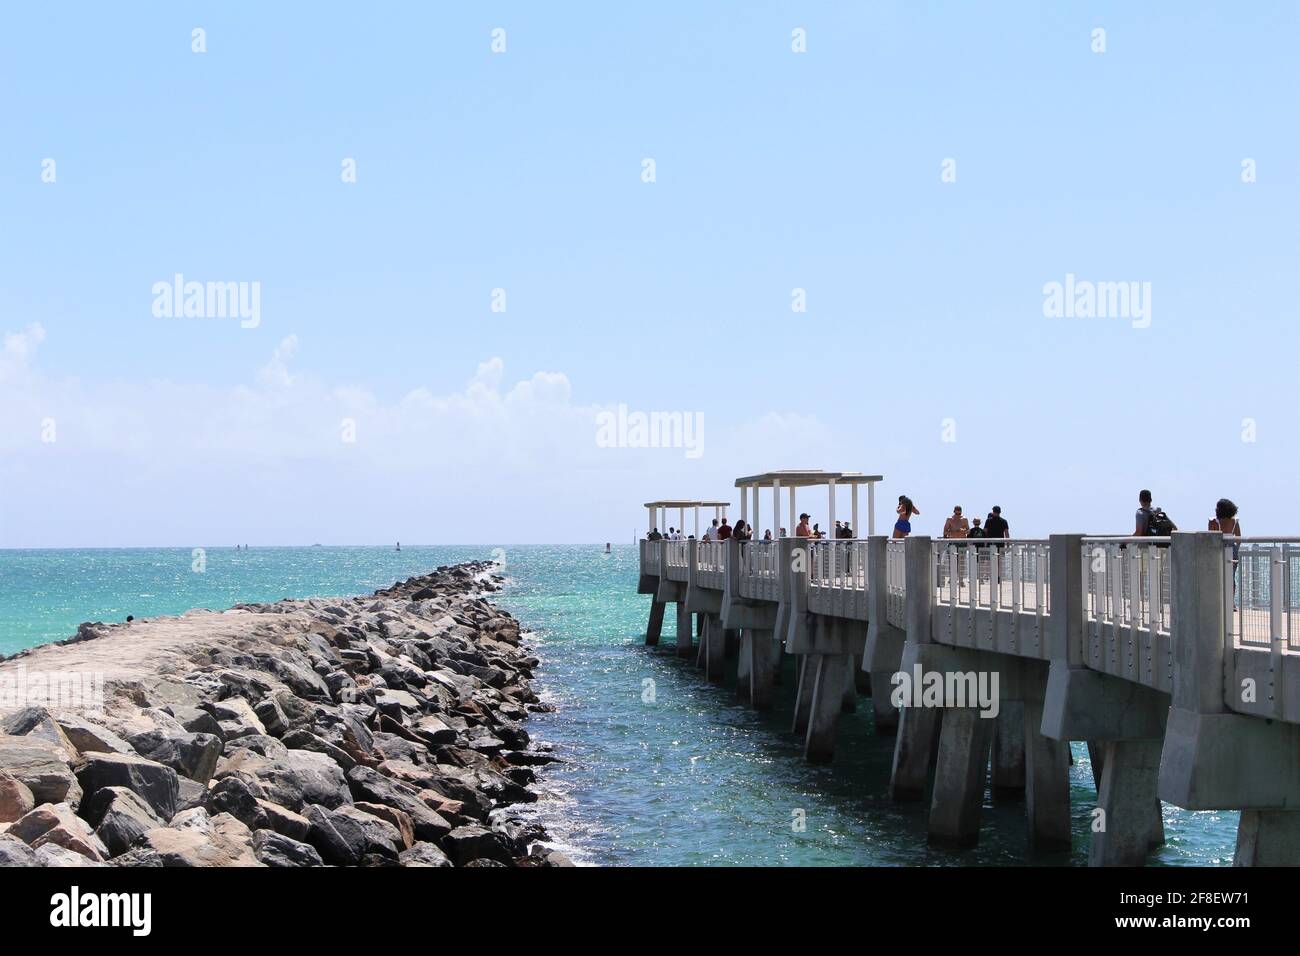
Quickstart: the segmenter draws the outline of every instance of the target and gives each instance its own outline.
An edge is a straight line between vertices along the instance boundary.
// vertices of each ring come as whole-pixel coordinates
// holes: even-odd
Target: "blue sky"
[[[1300,533],[1295,506],[1300,239],[1299,4],[1065,3],[660,4],[591,10],[582,4],[229,4],[25,5],[2,14],[0,67],[0,547],[417,542],[629,541],[652,497],[729,495],[735,476],[774,468],[815,467],[883,473],[882,503],[906,491],[922,509],[917,531],[934,530],[954,502],[976,515],[1000,503],[1017,533],[1129,531],[1136,489],[1148,485],[1182,528],[1202,527],[1220,495],[1237,500],[1248,533]],[[702,415],[705,453],[596,446],[594,416],[615,405]],[[1042,286],[1071,274],[1085,280],[1151,283],[1151,327],[1113,318],[1044,318]],[[151,286],[178,273],[191,280],[260,282],[261,322],[153,316]],[[791,312],[791,289],[806,289],[807,312]],[[342,418],[356,422],[356,443],[339,440]],[[193,28],[205,29],[207,53],[191,52]],[[806,30],[807,53],[791,52],[793,29]],[[492,29],[505,29],[506,53],[491,52]],[[506,289],[506,312],[489,309],[494,288]],[[41,182],[43,159],[56,160],[57,181]],[[339,178],[347,157],[357,160],[357,182]],[[1106,52],[1091,51],[1093,29],[1106,30]],[[1241,182],[1245,158],[1256,161],[1257,182]],[[645,157],[656,161],[656,182],[641,181]],[[941,162],[952,158],[958,178],[941,182]]]

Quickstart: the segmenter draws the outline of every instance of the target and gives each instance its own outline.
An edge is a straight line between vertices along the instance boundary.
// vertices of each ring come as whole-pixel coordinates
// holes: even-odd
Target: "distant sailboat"
[[[611,545],[610,543],[606,543],[605,551],[606,555],[611,553]]]
[[[395,550],[400,552],[401,548],[400,545],[400,541],[396,543],[396,545]]]

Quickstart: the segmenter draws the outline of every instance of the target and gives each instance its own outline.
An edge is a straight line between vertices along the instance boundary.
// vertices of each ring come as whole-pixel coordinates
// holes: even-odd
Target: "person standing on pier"
[[[706,529],[703,539],[705,541],[710,541],[717,540],[719,522],[716,518],[712,520],[711,526]]]
[[[726,518],[724,516],[717,531],[717,536],[718,540],[726,540],[733,536],[733,529],[728,523]]]
[[[799,517],[799,523],[796,527],[795,535],[798,537],[812,537],[813,535],[809,523],[810,515],[807,513],[801,513]]]
[[[752,530],[743,519],[739,519],[731,531],[729,536],[741,541],[747,541],[752,540]]]
[[[952,538],[966,538],[970,529],[968,520],[963,515],[962,506],[954,506],[953,513],[945,522],[942,535],[945,539]]]
[[[1002,516],[1000,506],[994,506],[984,525],[985,537],[990,538],[1006,539],[1010,537],[1008,523]]]
[[[896,512],[899,516],[894,527],[892,537],[896,539],[906,538],[911,532],[910,516],[921,514],[907,495],[899,495],[899,502]]]

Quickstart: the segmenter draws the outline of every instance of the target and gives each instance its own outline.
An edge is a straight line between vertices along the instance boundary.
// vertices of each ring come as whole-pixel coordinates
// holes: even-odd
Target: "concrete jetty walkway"
[[[1028,832],[1035,847],[1070,846],[1069,742],[1086,741],[1097,780],[1088,857],[1092,865],[1140,865],[1164,840],[1161,801],[1192,810],[1240,810],[1236,865],[1300,865],[1300,622],[1300,541],[1175,532],[1169,539],[1057,535],[1044,539],[971,540],[891,538],[641,541],[639,592],[652,596],[646,643],[657,644],[667,603],[675,604],[679,652],[694,655],[712,682],[734,663],[738,694],[755,709],[771,707],[783,654],[797,657],[794,727],[811,762],[832,760],[839,716],[869,693],[876,733],[896,737],[889,792],[894,801],[929,800],[930,841],[957,846],[977,843],[984,793],[1023,794]],[[852,527],[857,528],[856,485],[873,490],[879,476],[799,470],[737,479],[747,521],[759,514],[758,490],[771,489],[773,526],[781,527],[781,487],[789,489],[790,527],[796,522],[795,487],[855,487]]]

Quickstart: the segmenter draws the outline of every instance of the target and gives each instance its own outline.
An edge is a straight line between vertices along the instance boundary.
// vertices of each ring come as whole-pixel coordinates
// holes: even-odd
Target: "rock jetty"
[[[538,661],[520,641],[519,623],[482,596],[500,588],[491,562],[442,567],[361,598],[290,600],[111,625],[83,624],[74,638],[17,654],[0,663],[0,689],[37,678],[52,688],[59,675],[96,675],[104,699],[69,707],[58,702],[0,710],[0,866],[544,866],[570,863],[562,853],[547,848],[541,827],[521,821],[510,807],[539,799],[535,768],[554,759],[521,726],[531,711],[546,710],[529,685]]]

